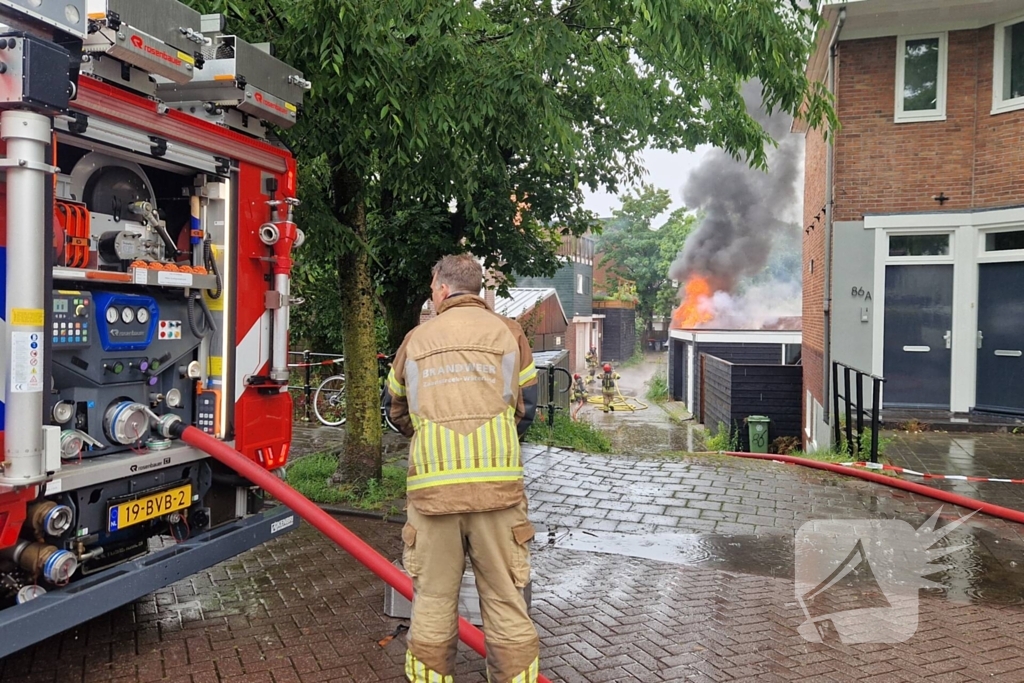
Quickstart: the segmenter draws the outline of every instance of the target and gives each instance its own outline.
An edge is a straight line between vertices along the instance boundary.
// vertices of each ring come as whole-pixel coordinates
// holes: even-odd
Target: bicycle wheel
[[[317,388],[313,397],[313,405],[314,411],[319,421],[326,426],[338,426],[344,424],[346,420],[346,387],[344,375],[337,375],[326,378]]]
[[[400,433],[399,429],[390,418],[389,412],[386,408],[385,402],[387,393],[386,386],[381,393],[381,412],[383,424],[385,426],[392,431],[396,433]]]

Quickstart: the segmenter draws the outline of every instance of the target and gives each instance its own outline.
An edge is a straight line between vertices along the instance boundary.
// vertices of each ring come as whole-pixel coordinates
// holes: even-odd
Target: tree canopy
[[[599,263],[615,275],[635,283],[639,317],[649,329],[654,314],[670,314],[677,297],[677,292],[668,275],[670,265],[680,252],[687,237],[695,225],[696,218],[684,208],[674,210],[660,227],[654,228],[654,221],[670,207],[671,199],[668,191],[644,184],[639,190],[621,197],[621,207],[613,211],[613,216],[605,222],[602,233],[598,240],[598,250],[602,256]]]
[[[411,326],[429,284],[429,266],[445,252],[469,250],[507,274],[553,272],[559,232],[579,234],[594,224],[595,216],[582,209],[584,188],[615,191],[642,175],[640,152],[648,147],[679,151],[710,143],[763,168],[769,135],[747,112],[739,87],[754,77],[764,85],[764,106],[818,122],[835,120],[825,92],[806,80],[803,68],[820,22],[817,5],[796,0],[687,0],[683,2],[587,0],[191,0],[198,9],[228,13],[231,29],[252,42],[273,41],[281,58],[301,69],[313,85],[297,125],[284,136],[304,164],[320,169],[302,189],[309,252],[337,268],[348,387],[348,435],[343,470],[353,481],[376,475],[381,459],[374,334],[375,308],[385,312],[393,342]]]

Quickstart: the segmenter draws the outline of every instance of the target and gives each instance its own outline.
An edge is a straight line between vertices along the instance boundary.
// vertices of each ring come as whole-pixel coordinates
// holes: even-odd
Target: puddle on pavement
[[[630,455],[644,455],[659,454],[669,451],[697,452],[704,449],[703,428],[698,427],[691,422],[679,425],[671,423],[662,409],[652,405],[649,409],[632,413],[619,411],[606,414],[596,410],[586,415],[594,427],[602,432],[611,440],[613,452]]]
[[[608,554],[656,561],[704,569],[793,580],[795,572],[794,536],[783,534],[748,535],[669,533],[635,534],[550,527],[538,530],[536,553],[551,547],[575,552]],[[950,602],[998,605],[1024,605],[1024,553],[1020,544],[977,527],[965,531],[959,528],[934,546],[966,546],[934,561],[937,567],[945,565],[946,569],[927,575],[928,579],[943,585],[946,589],[926,588],[923,594],[946,598]],[[906,520],[917,529],[926,519]]]

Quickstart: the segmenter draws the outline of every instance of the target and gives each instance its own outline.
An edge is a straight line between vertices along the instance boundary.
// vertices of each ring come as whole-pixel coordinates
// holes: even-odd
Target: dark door
[[[979,266],[978,339],[976,408],[1001,412],[1024,413],[1024,297],[1024,262],[983,264]]]
[[[953,273],[953,265],[893,265],[886,267],[883,361],[885,382],[883,392],[883,406],[917,406],[949,409],[951,383],[951,353]]]

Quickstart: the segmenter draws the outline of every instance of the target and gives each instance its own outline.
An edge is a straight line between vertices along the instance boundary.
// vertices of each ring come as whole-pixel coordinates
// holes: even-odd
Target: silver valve
[[[307,91],[311,89],[311,82],[298,75],[293,74],[288,76],[287,82],[291,85],[294,85],[302,88]]]
[[[74,429],[62,431],[60,437],[60,448],[62,460],[72,460],[77,459],[86,444],[98,449],[106,448],[102,443],[80,430]]]
[[[163,437],[167,439],[175,438],[173,430],[174,426],[183,422],[179,416],[172,414],[168,414],[160,416],[155,413],[150,409],[146,407],[145,411],[154,422],[154,429]]]
[[[179,27],[179,30],[185,38],[199,45],[208,45],[212,44],[212,40],[206,37],[201,33],[191,28]]]

